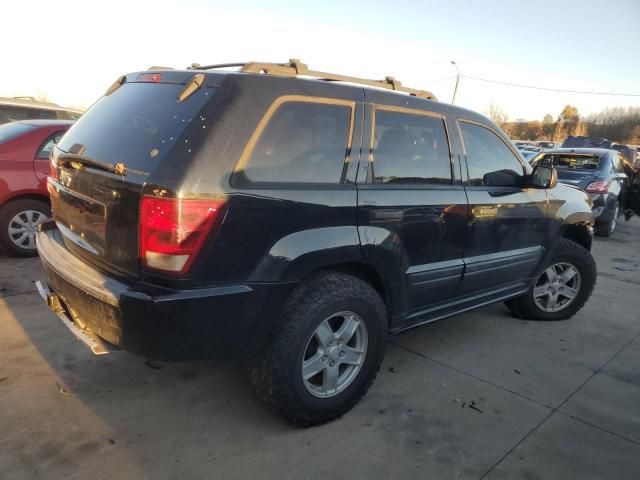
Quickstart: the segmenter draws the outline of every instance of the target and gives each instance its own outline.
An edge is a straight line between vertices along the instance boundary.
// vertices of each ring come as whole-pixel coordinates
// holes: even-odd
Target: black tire
[[[293,424],[306,427],[325,423],[342,415],[353,407],[364,395],[372,383],[380,367],[384,353],[388,327],[386,308],[377,291],[364,281],[349,275],[328,271],[314,274],[303,281],[286,303],[279,322],[271,332],[263,348],[253,355],[249,365],[249,374],[258,397]],[[318,398],[309,392],[302,378],[302,363],[307,345],[314,332],[323,320],[336,313],[344,311],[354,312],[362,319],[366,327],[368,342],[365,358],[357,374],[344,390],[328,398]]]
[[[37,249],[22,247],[13,242],[9,234],[9,223],[14,217],[22,212],[31,211],[39,212],[48,218],[52,215],[49,205],[45,202],[34,199],[19,199],[6,204],[0,211],[0,243],[9,254],[20,257],[28,257],[37,255]]]
[[[549,312],[542,309],[534,302],[533,290],[537,282],[522,296],[505,302],[507,306],[514,316],[522,319],[541,320],[545,321],[564,320],[572,317],[583,307],[591,295],[596,282],[597,271],[595,262],[589,251],[580,245],[566,238],[561,238],[558,243],[549,263],[549,265],[565,262],[575,266],[580,275],[581,282],[579,290],[572,303],[562,310],[555,312]]]
[[[611,220],[607,222],[596,222],[594,226],[594,233],[599,236],[610,238],[613,234],[617,226],[617,222],[619,215],[619,205],[620,204],[616,203],[613,216]]]

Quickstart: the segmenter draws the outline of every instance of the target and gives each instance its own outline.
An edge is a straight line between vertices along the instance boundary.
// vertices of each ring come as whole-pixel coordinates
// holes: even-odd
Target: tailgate
[[[184,88],[184,83],[164,83],[154,82],[127,82],[99,100],[78,120],[57,145],[52,154],[52,177],[49,182],[53,216],[70,251],[90,263],[126,275],[139,276],[138,245],[138,223],[141,191],[162,163],[174,161],[175,151],[183,147],[190,130],[203,132],[198,114],[212,97],[210,88],[206,87],[179,101],[178,96]],[[154,78],[160,78],[160,74],[154,74]]]
[[[596,177],[596,172],[587,172],[578,170],[574,170],[564,169],[557,169],[558,176],[558,180],[563,183],[573,185],[584,190]]]

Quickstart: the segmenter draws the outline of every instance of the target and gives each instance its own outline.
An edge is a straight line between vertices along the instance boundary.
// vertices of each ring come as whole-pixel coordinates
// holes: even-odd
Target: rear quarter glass
[[[67,153],[74,144],[85,145],[84,155],[113,164],[121,162],[128,168],[150,173],[176,144],[185,130],[195,123],[200,124],[205,120],[198,114],[215,93],[215,89],[207,87],[199,90],[182,102],[178,102],[176,98],[185,85],[154,83],[126,83],[108,96],[103,96],[73,125],[56,147]]]

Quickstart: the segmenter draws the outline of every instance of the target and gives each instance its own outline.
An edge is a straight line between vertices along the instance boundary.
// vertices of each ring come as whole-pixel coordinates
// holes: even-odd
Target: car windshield
[[[0,125],[0,144],[4,143],[16,137],[36,128],[35,126],[23,123],[8,123]]]

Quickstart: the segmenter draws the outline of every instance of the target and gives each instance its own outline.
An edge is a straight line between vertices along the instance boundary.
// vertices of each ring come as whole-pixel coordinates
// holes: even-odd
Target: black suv
[[[36,239],[49,286],[37,285],[48,306],[97,354],[120,348],[150,359],[162,361],[196,359],[231,353],[245,358],[258,395],[292,422],[306,426],[328,421],[350,409],[365,394],[381,364],[387,335],[494,302],[505,300],[516,317],[548,320],[569,318],[585,304],[594,286],[597,271],[590,253],[593,217],[588,196],[576,188],[558,184],[554,168],[542,165],[532,172],[507,137],[485,116],[436,101],[430,93],[406,88],[390,77],[380,82],[311,71],[296,60],[288,64],[245,64],[233,72],[212,66],[183,70],[154,70],[122,76],[66,134],[52,152],[49,185],[54,220],[42,225]]]

